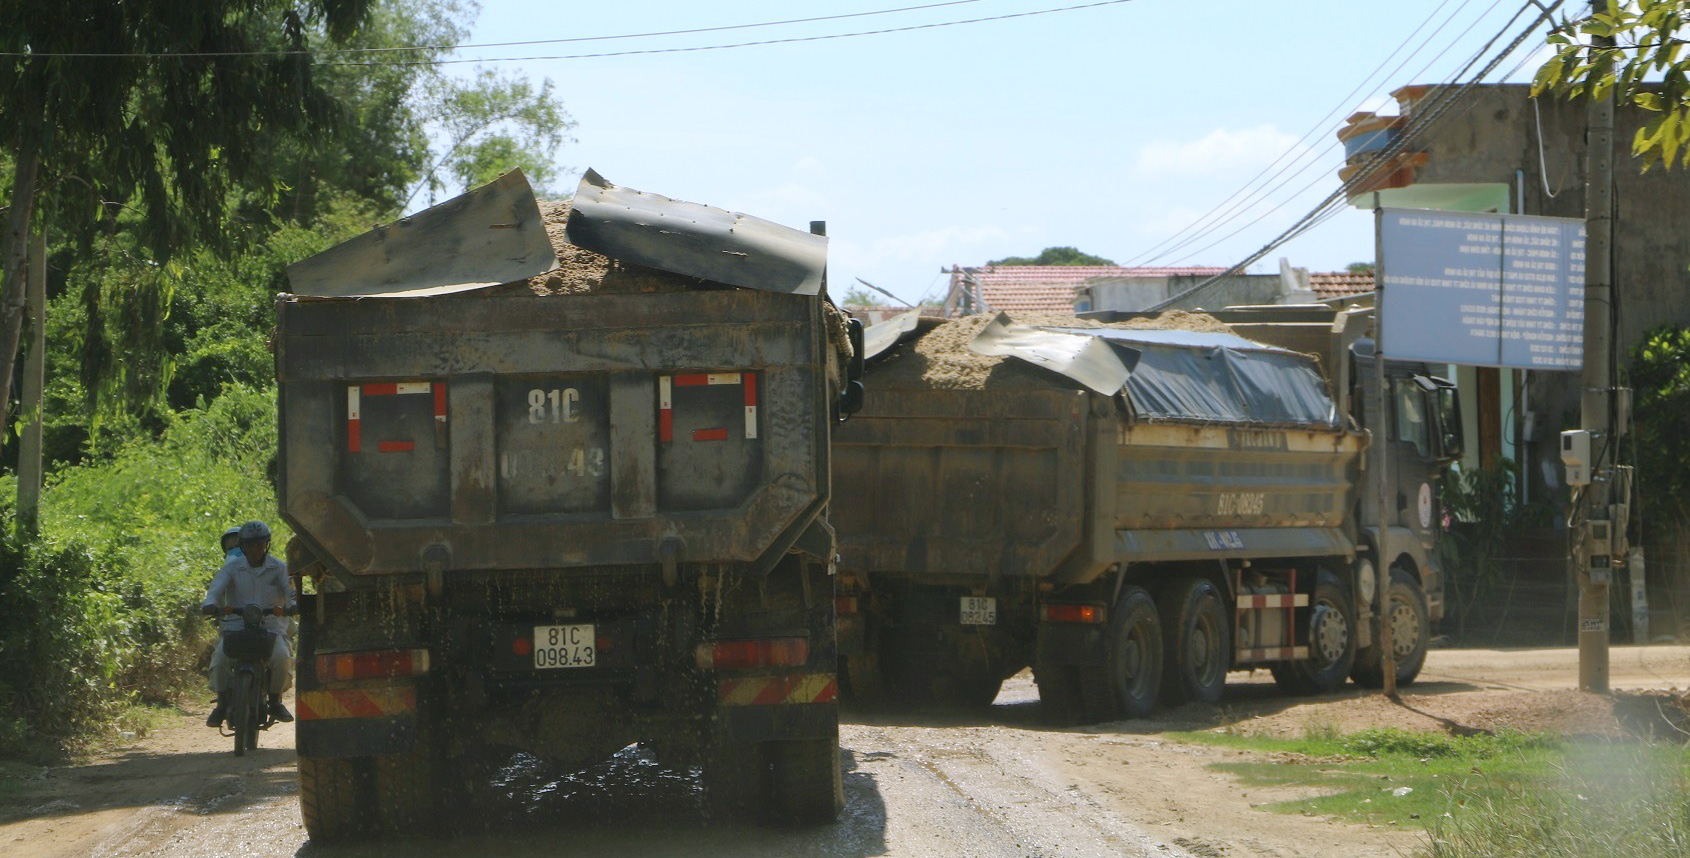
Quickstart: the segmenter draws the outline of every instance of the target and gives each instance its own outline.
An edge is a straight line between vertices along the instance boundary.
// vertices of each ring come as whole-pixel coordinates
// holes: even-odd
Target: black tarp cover
[[[1337,427],[1341,422],[1313,357],[1224,333],[1150,329],[1051,328],[1062,332],[1103,337],[1141,352],[1123,390],[1137,414],[1143,419],[1188,422]]]

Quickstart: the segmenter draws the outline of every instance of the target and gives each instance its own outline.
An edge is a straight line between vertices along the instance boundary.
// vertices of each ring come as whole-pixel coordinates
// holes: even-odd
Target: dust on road
[[[259,752],[239,758],[191,712],[139,742],[76,765],[30,772],[22,789],[0,806],[0,854],[27,858],[97,855],[245,856],[672,855],[978,856],[1147,855],[1192,858],[1399,856],[1414,851],[1418,834],[1255,810],[1288,796],[1240,787],[1207,765],[1239,758],[1241,752],[1169,741],[1164,732],[1218,728],[1293,736],[1313,726],[1350,730],[1380,724],[1428,730],[1522,728],[1596,733],[1627,728],[1624,702],[1666,699],[1621,695],[1613,699],[1575,693],[1576,650],[1434,650],[1421,680],[1396,704],[1357,689],[1311,699],[1285,698],[1262,676],[1235,676],[1221,705],[1184,707],[1149,719],[1054,731],[1039,724],[1035,690],[1025,674],[1011,680],[990,711],[976,715],[857,718],[842,727],[847,808],[838,824],[812,830],[725,823],[709,819],[690,774],[665,769],[635,748],[587,772],[562,773],[533,760],[514,759],[499,783],[512,798],[497,820],[457,820],[455,837],[427,835],[330,848],[309,844],[299,820],[290,727],[282,724],[263,735]],[[1611,665],[1615,689],[1690,688],[1690,647],[1616,648]]]

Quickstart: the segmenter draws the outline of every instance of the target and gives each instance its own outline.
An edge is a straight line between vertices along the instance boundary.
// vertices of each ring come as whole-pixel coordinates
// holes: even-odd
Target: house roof
[[[1158,278],[1176,276],[1212,276],[1226,271],[1221,267],[1020,266],[965,269],[979,287],[981,296],[988,307],[995,311],[1011,312],[1072,312],[1077,290],[1088,281],[1104,279]]]
[[[1327,272],[1329,273],[1309,273],[1309,288],[1320,298],[1328,298],[1364,294],[1374,291],[1374,276],[1370,273]]]

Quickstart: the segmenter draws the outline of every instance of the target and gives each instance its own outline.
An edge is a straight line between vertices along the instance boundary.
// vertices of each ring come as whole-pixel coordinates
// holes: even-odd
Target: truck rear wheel
[[[1397,685],[1413,684],[1424,664],[1430,636],[1430,617],[1425,595],[1417,579],[1405,569],[1393,568],[1390,575],[1390,603],[1392,612],[1393,652],[1396,663]],[[1373,621],[1373,643],[1358,651],[1351,675],[1357,683],[1370,688],[1383,687],[1382,649],[1378,623],[1376,617]]]
[[[830,738],[779,741],[767,743],[768,756],[772,765],[771,802],[787,821],[805,825],[817,825],[831,822],[837,818],[844,804],[839,744],[836,735]]]
[[[370,758],[353,758],[337,759],[300,757],[297,762],[302,820],[311,840],[318,843],[327,843],[345,840],[366,833],[367,805],[371,791]]]
[[[1158,610],[1152,597],[1140,587],[1126,588],[1116,604],[1105,637],[1105,685],[1115,709],[1114,713],[1090,713],[1122,718],[1143,718],[1155,710],[1162,681],[1164,637]]]
[[[1323,569],[1318,574],[1309,612],[1308,659],[1275,663],[1269,668],[1279,687],[1293,694],[1310,694],[1330,692],[1342,687],[1354,663],[1356,644],[1353,601],[1337,576]]]
[[[1164,677],[1163,692],[1170,706],[1188,702],[1217,703],[1222,697],[1231,654],[1230,625],[1220,593],[1213,583],[1206,578],[1192,577],[1178,580],[1165,593],[1160,605],[1167,662]]]

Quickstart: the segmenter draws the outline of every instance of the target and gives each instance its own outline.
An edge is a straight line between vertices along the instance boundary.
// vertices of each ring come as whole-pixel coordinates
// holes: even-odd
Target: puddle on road
[[[599,764],[571,773],[526,754],[517,754],[500,766],[492,782],[496,797],[483,820],[461,820],[454,833],[324,847],[308,843],[298,857],[373,858],[403,853],[410,858],[460,858],[464,855],[538,856],[628,854],[660,856],[732,855],[741,856],[864,856],[885,854],[885,809],[872,775],[857,769],[847,751],[844,781],[847,807],[836,825],[813,827],[712,819],[707,809],[697,770],[667,767],[647,750],[630,745]]]

